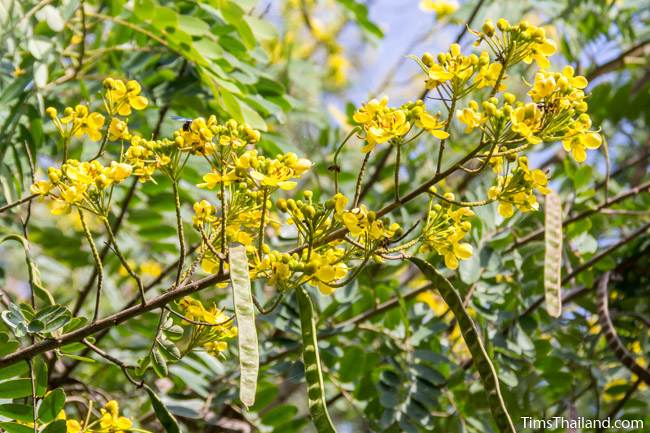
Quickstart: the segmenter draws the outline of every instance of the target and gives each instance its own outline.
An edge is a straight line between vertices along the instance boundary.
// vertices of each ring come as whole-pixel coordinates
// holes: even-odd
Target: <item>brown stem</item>
[[[607,208],[628,198],[650,190],[650,182],[645,183],[640,185],[611,198],[607,200],[595,207],[582,212],[574,216],[563,221],[563,226],[567,226],[575,222],[588,217],[597,213],[602,209]],[[517,248],[530,242],[542,238],[545,230],[543,228],[530,233],[515,241],[505,252],[510,252]]]
[[[599,321],[604,332],[606,341],[609,347],[614,353],[617,359],[629,370],[635,374],[648,385],[650,385],[650,371],[637,363],[632,355],[626,348],[619,338],[614,326],[609,315],[608,298],[608,288],[610,273],[608,272],[602,276],[597,285],[598,313]]]
[[[211,275],[202,279],[165,292],[145,304],[138,304],[73,331],[51,339],[47,339],[18,350],[0,359],[0,368],[13,364],[21,360],[25,360],[72,342],[76,342],[99,332],[116,326],[130,319],[163,307],[173,301],[228,279],[228,274],[221,273]]]
[[[30,195],[13,202],[0,207],[0,214],[12,208],[20,205],[26,202],[28,202],[39,196],[39,194],[32,194]]]

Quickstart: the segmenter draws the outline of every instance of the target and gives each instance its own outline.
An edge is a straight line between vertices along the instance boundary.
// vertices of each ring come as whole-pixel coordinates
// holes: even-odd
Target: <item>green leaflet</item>
[[[240,367],[240,399],[244,405],[251,407],[255,401],[259,363],[258,341],[255,321],[254,306],[252,298],[249,270],[245,247],[241,245],[229,247],[230,278],[232,285],[234,303],[238,329],[238,340]]]
[[[40,273],[31,255],[28,242],[24,237],[17,234],[11,234],[5,236],[0,239],[0,243],[10,240],[12,240],[18,243],[22,246],[25,253],[25,259],[28,269],[29,279],[34,291],[34,294],[40,299],[48,305],[54,305],[55,303],[51,295],[42,285],[40,277]]]
[[[162,402],[155,391],[145,384],[144,387],[150,398],[151,403],[155,413],[158,419],[161,423],[167,433],[181,433],[180,428],[175,418],[169,411]]]
[[[553,191],[546,196],[545,217],[545,246],[544,269],[544,282],[546,307],[548,314],[554,317],[560,317],[562,310],[561,279],[562,247],[563,243],[562,222],[562,207],[559,195]]]
[[[305,370],[305,377],[308,388],[308,401],[310,414],[316,428],[319,433],[336,433],[336,430],[331,420],[327,409],[322,372],[317,342],[317,338],[316,323],[314,317],[314,309],[312,301],[309,295],[303,287],[297,287],[296,292],[300,315],[303,344],[303,359]]]
[[[432,283],[437,289],[455,316],[466,344],[472,356],[472,360],[478,371],[488,396],[490,407],[499,431],[503,433],[515,433],[516,431],[502,396],[496,371],[479,336],[476,326],[468,314],[458,293],[449,281],[427,262],[415,257],[409,258]]]

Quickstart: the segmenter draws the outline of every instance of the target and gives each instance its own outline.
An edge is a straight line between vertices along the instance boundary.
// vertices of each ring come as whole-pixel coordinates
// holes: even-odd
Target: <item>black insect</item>
[[[192,121],[192,119],[180,116],[171,116],[172,119],[177,121],[181,121],[183,122],[183,126],[182,127],[183,131],[189,131],[191,127]]]

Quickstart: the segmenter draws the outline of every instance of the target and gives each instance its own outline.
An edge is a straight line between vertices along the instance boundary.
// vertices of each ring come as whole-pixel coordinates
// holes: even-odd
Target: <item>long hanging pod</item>
[[[496,371],[481,340],[475,325],[464,306],[461,297],[451,283],[430,264],[422,259],[413,257],[409,258],[431,282],[436,288],[453,313],[460,328],[464,340],[472,356],[472,360],[478,371],[487,394],[491,411],[500,433],[517,433],[502,396]]]
[[[562,252],[563,241],[562,224],[562,208],[560,198],[558,194],[553,191],[546,196],[545,211],[545,242],[544,275],[545,301],[547,311],[550,316],[558,317],[562,314],[561,276]]]
[[[301,286],[296,289],[296,293],[300,315],[303,346],[303,359],[305,371],[305,377],[308,389],[308,399],[309,411],[313,422],[316,428],[319,433],[337,433],[327,409],[322,371],[319,354],[313,302],[305,289]]]
[[[256,389],[259,367],[259,353],[254,310],[248,264],[245,247],[241,245],[229,247],[229,267],[238,331],[238,341],[240,368],[240,400],[248,407],[252,406],[255,402]]]

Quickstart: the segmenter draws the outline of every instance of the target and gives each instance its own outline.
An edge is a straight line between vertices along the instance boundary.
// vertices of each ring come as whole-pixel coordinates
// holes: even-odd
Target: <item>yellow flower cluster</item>
[[[459,44],[452,44],[448,52],[439,53],[435,59],[431,53],[426,53],[417,61],[427,76],[425,84],[428,89],[435,89],[440,87],[450,95],[453,94],[457,98],[464,96],[473,90],[495,85],[501,74],[503,65],[499,62],[491,63],[488,52],[484,51],[478,54],[463,55]]]
[[[573,68],[566,66],[561,73],[557,73],[539,70],[529,93],[533,102],[516,101],[515,95],[507,92],[503,94],[503,101],[501,105],[495,96],[482,103],[482,112],[476,101],[469,101],[468,106],[456,112],[457,119],[466,126],[465,132],[469,133],[478,127],[492,142],[507,142],[512,143],[525,142],[532,144],[561,140],[565,149],[570,152],[578,163],[586,160],[586,149],[595,149],[601,146],[602,139],[598,133],[590,130],[591,122],[589,115],[585,112],[588,108],[583,90],[588,83],[584,77],[575,75]]]
[[[96,112],[90,112],[88,106],[79,104],[74,107],[66,107],[62,117],[58,117],[58,111],[53,107],[46,108],[46,114],[50,117],[60,134],[64,139],[68,139],[73,136],[80,137],[86,134],[92,141],[99,141],[102,137],[101,129],[105,122],[104,116]]]
[[[373,242],[385,241],[390,239],[402,232],[401,227],[396,223],[391,223],[386,219],[381,219],[377,218],[375,212],[368,210],[365,205],[361,205],[351,210],[344,210],[336,215],[339,218],[352,236],[358,239],[361,244],[370,244]]]
[[[516,25],[511,25],[506,19],[498,19],[495,29],[494,23],[489,19],[484,22],[481,31],[470,31],[479,38],[474,44],[478,46],[481,42],[485,41],[496,57],[507,66],[515,64],[522,61],[529,64],[534,61],[542,68],[548,68],[550,64],[548,57],[555,53],[557,49],[555,42],[547,37],[544,29],[533,25],[526,21],[522,21]]]
[[[527,212],[533,210],[537,210],[539,206],[534,192],[537,191],[543,194],[547,194],[551,191],[548,187],[548,179],[546,173],[538,169],[531,170],[528,166],[528,159],[524,156],[517,158],[517,164],[512,173],[505,176],[501,175],[497,177],[497,185],[491,187],[488,191],[488,197],[492,200],[499,200],[498,212],[505,218],[511,217],[514,213],[515,207],[522,212]]]
[[[448,133],[444,130],[445,124],[439,120],[439,115],[434,115],[427,113],[423,102],[408,103],[398,108],[388,106],[388,98],[384,96],[381,100],[373,99],[362,106],[353,116],[353,120],[362,127],[366,143],[361,152],[368,153],[379,144],[393,140],[402,139],[409,133],[413,125],[426,131],[438,139],[444,139],[448,137]]]
[[[600,147],[602,139],[598,133],[588,130],[591,126],[591,119],[586,112],[588,108],[583,90],[589,84],[584,76],[576,76],[574,70],[571,66],[567,66],[559,73],[542,70],[537,73],[532,87],[529,94],[534,102],[540,107],[539,111],[546,117],[551,119],[544,130],[546,140],[552,140],[561,139],[565,150],[570,152],[577,162],[582,162],[586,160],[586,149],[595,149]]]
[[[167,150],[170,146],[167,140],[147,140],[142,137],[134,134],[130,139],[130,145],[124,153],[124,161],[130,164],[133,168],[133,174],[138,177],[140,182],[145,182],[151,180],[156,171],[167,166],[171,163],[171,158],[168,154]]]
[[[454,270],[458,268],[460,260],[468,260],[473,254],[473,247],[468,243],[462,242],[471,228],[471,223],[465,219],[474,215],[473,211],[466,207],[458,207],[447,203],[443,205],[430,203],[426,224],[422,231],[419,250],[423,252],[434,251],[444,258],[445,265],[450,269]],[[453,201],[455,195],[448,193],[444,195],[445,199]]]
[[[227,340],[234,339],[237,335],[237,327],[233,326],[233,321],[228,318],[223,312],[219,310],[213,305],[210,309],[206,309],[201,301],[190,297],[185,297],[179,301],[179,306],[183,312],[183,316],[196,323],[186,323],[191,329],[186,352],[198,347],[203,347],[206,351],[214,356],[218,356],[228,348]]]
[[[307,277],[306,283],[318,288],[323,294],[328,295],[332,294],[336,288],[333,284],[345,277],[348,273],[348,267],[344,261],[345,250],[338,248],[326,248],[317,252],[312,252],[311,257],[304,267],[303,270]]]
[[[209,155],[214,153],[218,149],[217,145],[226,146],[230,146],[236,149],[242,148],[248,145],[254,145],[260,140],[260,133],[249,126],[245,124],[240,124],[232,119],[228,120],[225,124],[219,124],[215,116],[211,115],[207,120],[201,117],[195,119],[188,123],[182,128],[174,132],[174,141],[179,148],[183,151],[187,151],[197,155]],[[216,136],[217,142],[213,142]]]
[[[74,419],[67,419],[65,412],[63,410],[56,419],[61,419],[66,420],[66,429],[67,433],[127,433],[133,431],[134,429],[132,420],[124,416],[120,415],[118,402],[114,400],[109,400],[100,411],[100,418],[84,426],[83,422],[78,421]],[[140,432],[146,433],[146,430],[136,429]]]
[[[81,162],[71,159],[62,165],[60,169],[53,167],[48,168],[48,180],[37,181],[30,188],[32,193],[50,197],[55,202],[51,213],[58,215],[69,211],[70,207],[75,205],[99,215],[104,215],[107,210],[103,192],[109,187],[122,182],[132,174],[132,165],[112,161],[110,166],[105,166],[96,160],[89,162]]]

